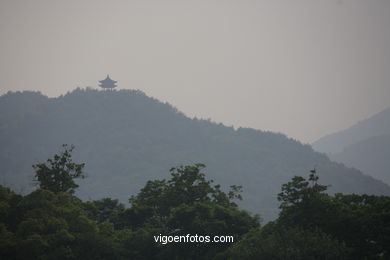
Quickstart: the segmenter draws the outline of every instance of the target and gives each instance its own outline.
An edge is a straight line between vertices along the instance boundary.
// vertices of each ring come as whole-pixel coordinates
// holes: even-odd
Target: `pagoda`
[[[112,89],[116,87],[117,85],[116,86],[117,81],[112,80],[109,76],[108,74],[107,77],[103,80],[99,81],[99,86],[104,89]]]

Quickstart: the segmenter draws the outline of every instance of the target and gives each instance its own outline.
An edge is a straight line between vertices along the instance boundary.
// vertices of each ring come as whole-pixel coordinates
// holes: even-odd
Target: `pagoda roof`
[[[102,84],[114,84],[118,82],[113,80],[109,77],[109,76],[108,74],[107,76],[104,80],[98,81]]]

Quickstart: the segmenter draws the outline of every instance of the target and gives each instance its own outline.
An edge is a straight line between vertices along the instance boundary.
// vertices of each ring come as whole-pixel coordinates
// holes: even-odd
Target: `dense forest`
[[[169,168],[181,165],[191,165],[201,162],[208,166],[203,171],[222,186],[240,185],[244,187],[242,195],[244,200],[237,202],[244,209],[260,214],[264,222],[276,218],[279,210],[276,198],[282,184],[287,182],[295,175],[299,175],[315,167],[319,169],[320,181],[325,184],[332,184],[328,190],[331,194],[336,192],[381,195],[390,195],[390,187],[358,171],[333,162],[325,155],[314,151],[311,147],[278,133],[267,132],[248,128],[235,128],[205,120],[189,118],[170,105],[147,96],[143,92],[135,90],[101,91],[90,89],[77,89],[65,95],[55,98],[49,98],[37,92],[10,92],[0,97],[0,184],[23,194],[29,194],[37,184],[32,181],[35,172],[31,166],[58,151],[58,145],[64,143],[77,145],[74,158],[80,161],[88,162],[84,170],[88,178],[76,180],[81,187],[75,191],[78,197],[85,200],[111,197],[128,206],[128,196],[137,192],[148,180],[169,178]]]
[[[74,180],[85,177],[84,171],[85,163],[75,163],[72,157],[73,147],[64,146],[62,151],[46,161],[33,166],[35,171],[34,178],[39,187],[27,195],[20,195],[5,187],[0,186],[0,259],[293,259],[390,259],[390,197],[369,195],[344,195],[340,193],[332,195],[325,193],[328,187],[318,183],[319,178],[315,170],[311,170],[309,177],[295,176],[282,186],[277,198],[281,210],[278,218],[261,227],[259,217],[239,208],[236,202],[242,198],[240,192],[242,187],[233,185],[228,192],[222,191],[221,186],[208,179],[203,172],[205,165],[197,164],[170,168],[170,179],[149,180],[137,194],[129,197],[130,206],[126,207],[115,199],[107,198],[91,201],[83,201],[73,195],[79,186]],[[183,238],[189,235],[212,236],[231,235],[235,241],[227,243],[208,243],[201,241],[184,243],[170,242],[163,243],[156,240],[156,236],[174,236]]]

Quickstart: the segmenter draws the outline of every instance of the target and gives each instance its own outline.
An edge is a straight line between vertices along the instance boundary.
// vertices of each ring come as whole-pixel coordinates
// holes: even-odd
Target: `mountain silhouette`
[[[318,151],[329,154],[335,154],[341,152],[348,146],[367,139],[376,136],[386,135],[390,134],[390,108],[387,108],[379,113],[359,122],[347,129],[331,134],[325,136],[316,141],[312,144],[313,148]]]
[[[170,105],[149,97],[139,90],[102,91],[79,88],[58,98],[49,98],[37,92],[10,92],[0,97],[0,183],[24,194],[34,188],[32,164],[43,162],[59,151],[62,144],[74,144],[76,148],[74,155],[74,162],[86,162],[85,170],[87,178],[80,180],[77,195],[84,199],[97,199],[105,197],[119,198],[124,203],[143,186],[147,180],[167,178],[171,167],[196,163],[205,163],[205,175],[226,189],[230,185],[242,185],[244,190],[241,205],[246,209],[260,214],[266,221],[274,218],[278,211],[278,203],[276,199],[282,184],[288,182],[293,175],[307,176],[314,166],[322,184],[331,184],[330,192],[381,194],[390,195],[390,187],[380,181],[363,174],[359,171],[331,161],[326,155],[314,151],[310,145],[305,145],[282,134],[262,131],[248,128],[235,129],[219,123],[188,117]]]
[[[362,171],[367,174],[390,185],[390,160],[388,159],[390,152],[390,107],[377,114],[367,119],[362,121],[347,129],[324,137],[313,143],[313,147],[318,151],[327,153],[332,160],[342,163],[349,167],[353,167]]]

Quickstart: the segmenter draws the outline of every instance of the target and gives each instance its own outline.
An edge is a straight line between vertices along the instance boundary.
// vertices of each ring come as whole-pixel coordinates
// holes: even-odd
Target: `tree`
[[[285,209],[292,206],[296,206],[304,203],[321,195],[327,188],[327,186],[318,184],[318,177],[315,173],[311,173],[308,180],[300,176],[293,176],[292,181],[282,185],[282,191],[278,195],[278,199],[281,203],[280,208]]]
[[[91,213],[93,217],[97,222],[98,223],[108,222],[112,223],[116,227],[118,227],[119,223],[119,215],[123,213],[126,207],[122,204],[116,199],[106,198],[102,198],[104,199],[93,201],[89,201],[85,203],[87,210]]]
[[[148,181],[144,188],[135,196],[132,196],[129,200],[133,207],[129,210],[134,212],[133,217],[143,215],[132,220],[133,225],[138,223],[142,225],[146,222],[150,221],[154,222],[153,226],[161,226],[172,212],[176,208],[183,204],[190,205],[200,202],[205,202],[226,207],[238,207],[233,201],[235,199],[242,199],[239,193],[242,190],[240,186],[233,185],[228,193],[223,192],[219,185],[212,185],[213,180],[206,180],[205,174],[200,171],[206,166],[202,164],[194,164],[196,165],[182,166],[171,169],[171,179],[167,180],[160,180]]]
[[[147,237],[153,238],[156,234],[183,236],[187,234],[208,235],[212,237],[216,235],[228,235],[234,237],[234,241],[238,241],[243,235],[251,229],[259,226],[258,216],[253,216],[247,212],[239,209],[233,200],[242,198],[239,194],[241,186],[231,186],[231,190],[226,193],[222,191],[220,185],[213,185],[213,180],[207,180],[202,170],[205,166],[200,164],[171,168],[171,178],[167,180],[161,180],[149,181],[136,196],[130,197],[131,207],[122,214],[123,226],[132,228]],[[230,245],[229,243],[177,243],[162,245],[155,243],[143,248],[143,254],[155,253],[153,259],[210,259],[220,253],[224,252]]]
[[[314,173],[309,175],[308,180],[300,176],[294,176],[290,182],[282,185],[282,191],[278,195],[278,200],[281,202],[280,207],[282,210],[279,215],[279,222],[283,223],[287,226],[292,225],[298,225],[304,228],[317,228],[324,225],[328,218],[334,215],[334,211],[336,206],[331,200],[331,197],[325,193],[327,186],[318,184],[319,177]]]
[[[235,244],[228,250],[226,259],[267,259],[282,260],[286,259],[295,260],[308,260],[321,259],[325,260],[332,259],[347,259],[350,250],[343,243],[329,235],[317,230],[307,230],[297,227],[285,227],[271,222],[264,227],[253,229],[246,234],[242,240]]]
[[[292,181],[282,186],[282,191],[278,196],[279,201],[282,201],[280,207],[282,210],[276,223],[284,228],[296,227],[308,231],[315,232],[320,231],[344,243],[350,249],[349,259],[388,259],[390,255],[390,197],[369,195],[358,195],[354,194],[348,195],[339,194],[331,195],[325,193],[327,187],[317,183],[318,177],[312,173],[307,181],[304,177],[295,176]]]
[[[72,152],[75,146],[71,145],[69,149],[66,144],[62,145],[64,150],[59,154],[55,154],[52,159],[48,159],[46,163],[41,163],[32,165],[36,172],[35,177],[38,182],[41,189],[49,190],[55,193],[62,192],[67,192],[73,194],[75,190],[78,186],[74,181],[74,179],[79,178],[84,178],[84,175],[82,171],[85,165],[84,163],[79,164],[72,162]]]

